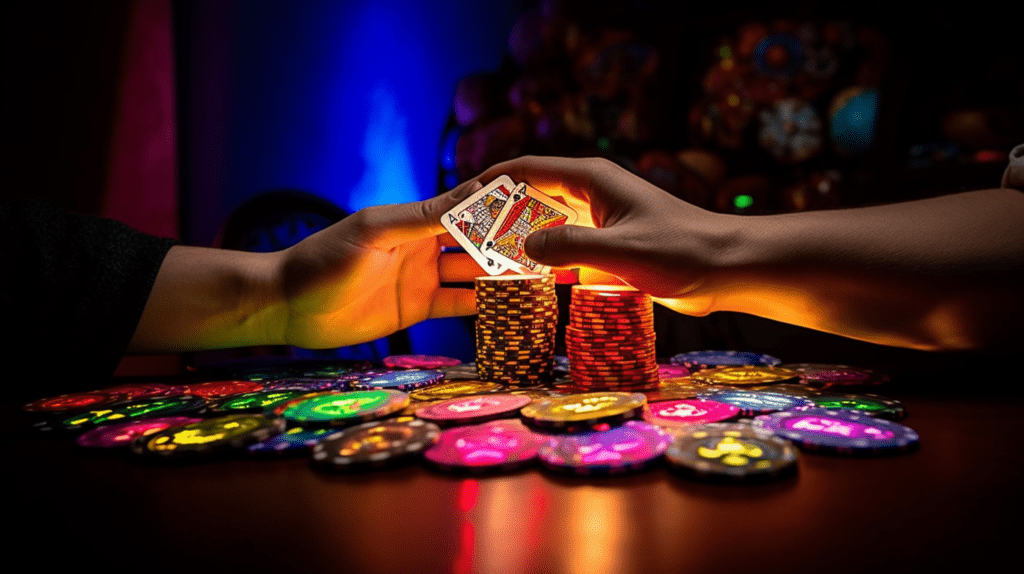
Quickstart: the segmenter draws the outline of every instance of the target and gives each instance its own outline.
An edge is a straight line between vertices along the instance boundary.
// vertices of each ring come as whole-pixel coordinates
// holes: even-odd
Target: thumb
[[[621,250],[617,246],[612,230],[570,225],[562,225],[556,227],[540,230],[529,235],[524,242],[525,251],[530,258],[540,263],[554,267],[572,267],[584,265],[596,268],[600,268],[616,261]]]

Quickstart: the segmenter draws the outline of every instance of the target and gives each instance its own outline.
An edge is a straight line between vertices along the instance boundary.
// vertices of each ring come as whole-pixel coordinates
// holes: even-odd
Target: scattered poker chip
[[[415,369],[437,369],[441,367],[450,367],[458,365],[462,363],[459,359],[441,356],[417,354],[410,354],[406,355],[394,355],[383,358],[383,364],[390,368]]]
[[[138,419],[179,415],[195,414],[206,407],[207,403],[205,398],[189,395],[180,395],[169,397],[159,397],[119,403],[69,415],[65,413],[52,420],[38,423],[32,426],[41,431],[83,431],[100,425],[125,422]]]
[[[674,469],[699,478],[737,481],[762,480],[794,474],[797,470],[798,451],[790,441],[774,436],[771,432],[745,424],[718,423],[698,426],[677,434],[665,453],[665,458]]]
[[[149,435],[173,427],[201,421],[200,417],[166,417],[139,419],[122,423],[103,425],[85,432],[76,439],[76,444],[84,449],[109,450],[127,449],[132,441],[139,437]]]
[[[460,396],[501,392],[506,389],[496,382],[468,380],[466,381],[451,381],[415,390],[410,393],[410,398],[419,401],[427,401],[446,400]]]
[[[531,386],[553,381],[555,337],[558,317],[558,310],[554,275],[504,275],[475,278],[477,316],[475,327],[476,351],[476,372],[479,379],[515,386]]]
[[[672,441],[672,436],[656,425],[638,421],[628,421],[622,425],[607,430],[550,436],[538,449],[538,456],[546,467],[559,471],[585,475],[618,473],[645,468],[658,460]]]
[[[786,410],[812,408],[817,406],[813,399],[780,393],[760,391],[734,390],[720,390],[698,396],[702,398],[736,406],[740,409],[740,416],[753,416]]]
[[[227,397],[210,402],[202,414],[212,413],[219,414],[262,413],[278,405],[304,395],[306,391],[296,390],[280,390],[276,391],[260,391]]]
[[[321,468],[336,470],[349,470],[379,467],[407,460],[413,455],[420,453],[435,443],[441,433],[440,428],[431,423],[415,419],[407,421],[386,420],[368,422],[331,435],[312,447],[312,463]]]
[[[778,384],[756,385],[744,387],[744,390],[759,391],[763,391],[802,397],[809,397],[819,394],[815,388],[805,385],[797,383],[780,383]],[[731,388],[735,389],[735,387],[722,386],[721,388]]]
[[[707,384],[729,385],[736,386],[761,385],[799,381],[799,373],[791,370],[778,367],[739,366],[741,367],[718,367],[703,369],[690,375],[693,380]]]
[[[766,354],[750,352],[730,351],[712,351],[708,350],[678,354],[669,359],[671,363],[685,366],[693,371],[715,367],[730,366],[759,366],[768,367],[780,365],[781,360]]]
[[[243,449],[253,443],[265,440],[285,430],[285,422],[281,419],[258,414],[234,414],[169,428],[149,435],[140,437],[133,441],[130,448],[137,455],[162,459],[181,459],[209,457]]]
[[[442,431],[436,443],[424,451],[424,460],[436,468],[448,471],[470,473],[490,473],[516,470],[533,462],[537,456],[538,449],[542,442],[542,437],[534,433],[519,421],[514,419],[503,419],[478,425],[455,427]]]
[[[22,410],[29,412],[54,413],[80,411],[98,408],[127,400],[124,394],[101,391],[94,391],[90,392],[74,393],[36,400],[23,406]]]
[[[796,363],[779,366],[799,372],[802,383],[819,388],[824,389],[836,386],[870,386],[882,384],[889,380],[887,375],[866,369],[834,364]]]
[[[853,410],[860,411],[869,416],[894,420],[900,420],[906,416],[906,411],[904,407],[899,401],[875,395],[840,394],[820,394],[807,397],[819,408],[834,410]]]
[[[672,379],[684,377],[687,377],[691,374],[689,369],[683,365],[669,364],[658,364],[659,376],[661,380]]]
[[[129,383],[101,389],[101,392],[123,395],[126,400],[136,400],[154,397],[182,395],[186,393],[187,387],[183,385],[169,385],[158,383]]]
[[[647,422],[666,427],[677,427],[697,425],[727,421],[736,417],[740,414],[740,408],[731,404],[700,398],[692,399],[674,399],[649,403],[642,416]]]
[[[553,368],[556,372],[563,373],[568,373],[570,369],[570,361],[568,357],[559,355],[554,355]]]
[[[281,379],[264,382],[264,391],[301,391],[306,392],[329,391],[345,391],[349,390],[349,382],[346,378],[332,377],[325,378],[317,377],[304,377],[300,378]]]
[[[191,384],[187,385],[187,394],[198,396],[209,399],[220,398],[263,390],[263,384],[259,382],[244,380],[226,380],[222,381],[213,381]]]
[[[416,416],[439,425],[451,425],[474,424],[517,415],[519,410],[533,401],[530,397],[510,394],[489,394],[454,398],[431,405],[416,411]]]
[[[820,409],[809,409],[800,411],[786,411],[758,416],[753,421],[753,426],[763,428],[804,448],[847,454],[872,454],[908,450],[918,446],[919,435],[908,427],[888,420],[873,418],[861,412]]]
[[[369,378],[349,381],[349,385],[354,390],[390,389],[408,391],[436,384],[442,382],[445,377],[444,373],[436,370],[408,370],[406,371],[397,371]]]
[[[444,373],[446,381],[465,380],[477,379],[477,371],[475,363],[463,363],[450,367],[440,367],[436,369]]]
[[[641,393],[607,392],[591,392],[537,400],[521,409],[520,414],[524,421],[532,427],[563,430],[569,432],[574,429],[586,429],[602,423],[614,424],[641,417],[647,398]]]
[[[291,424],[312,429],[329,427],[344,426],[384,417],[401,410],[409,404],[409,396],[403,392],[389,389],[372,390],[317,394],[311,397],[295,399],[282,405],[275,410]]]
[[[323,429],[307,430],[300,427],[294,427],[262,441],[251,444],[247,447],[247,451],[250,455],[263,457],[268,456],[290,456],[307,454],[313,446],[323,439],[337,431],[333,429]]]

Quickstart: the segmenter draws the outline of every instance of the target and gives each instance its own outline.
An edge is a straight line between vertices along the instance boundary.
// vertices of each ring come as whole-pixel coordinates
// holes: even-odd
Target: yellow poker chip
[[[702,370],[692,374],[691,377],[694,381],[714,385],[733,385],[742,386],[789,382],[798,380],[800,375],[798,371],[777,367],[767,367],[745,366],[743,367],[720,367]]]
[[[453,381],[415,390],[410,393],[410,398],[417,401],[432,401],[445,400],[459,396],[500,392],[504,388],[499,384],[494,382],[467,380],[465,381]]]
[[[593,392],[553,398],[537,400],[520,410],[521,416],[537,426],[558,427],[576,426],[581,423],[594,424],[611,420],[628,420],[640,416],[646,403],[646,397],[640,393],[604,392]]]

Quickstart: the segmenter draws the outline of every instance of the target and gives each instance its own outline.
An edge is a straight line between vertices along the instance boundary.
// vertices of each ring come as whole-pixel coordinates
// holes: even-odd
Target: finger
[[[485,274],[478,263],[470,255],[463,253],[442,253],[439,258],[439,275],[441,283],[472,282],[474,278]]]
[[[466,196],[470,195],[481,187],[478,182],[471,180],[442,195],[426,200],[401,204],[375,206],[363,209],[353,215],[354,234],[366,244],[381,249],[390,249],[404,243],[438,235],[446,231],[440,222],[442,215],[456,206]]]
[[[440,288],[436,292],[431,304],[428,318],[440,318],[473,315],[477,312],[476,308],[475,291],[472,289]]]
[[[441,247],[461,247],[457,240],[449,233],[445,232],[438,236]]]
[[[621,259],[622,251],[615,233],[608,229],[598,229],[573,225],[563,225],[531,233],[526,239],[524,245],[527,255],[535,261],[554,267],[571,267],[586,266],[601,269],[616,263]]]

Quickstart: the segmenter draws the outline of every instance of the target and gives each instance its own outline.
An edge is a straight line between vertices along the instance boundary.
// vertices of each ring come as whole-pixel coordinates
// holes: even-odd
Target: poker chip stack
[[[475,281],[478,316],[476,322],[476,365],[478,376],[483,380],[515,386],[533,386],[552,380],[555,337],[558,314],[554,275],[511,275],[479,277]]]
[[[655,353],[655,333],[653,323],[653,300],[647,295],[629,286],[574,285],[572,292],[569,324],[566,329],[566,346],[570,364],[570,376],[575,387],[588,390],[636,391],[657,389],[659,385],[659,373]]]

